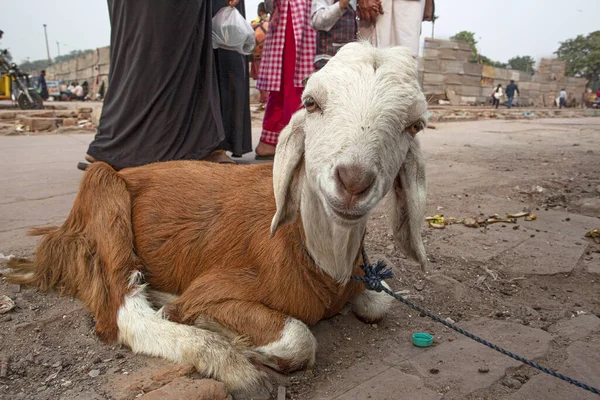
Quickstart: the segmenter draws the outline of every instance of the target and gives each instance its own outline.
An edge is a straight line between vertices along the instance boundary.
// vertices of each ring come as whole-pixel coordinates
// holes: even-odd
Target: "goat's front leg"
[[[228,329],[249,340],[260,362],[276,370],[287,373],[312,366],[315,360],[316,340],[306,324],[301,321],[269,308],[258,302],[232,299],[213,301],[203,304],[198,304],[192,290],[188,289],[177,300],[165,308],[175,320],[183,318],[187,322],[193,322],[199,319],[208,318],[214,320]],[[236,293],[240,288],[230,287],[231,293]]]
[[[395,299],[384,292],[377,292],[370,290],[365,290],[362,282],[358,281],[351,281],[347,287],[353,287],[353,293],[359,293],[356,295],[351,297],[349,301],[352,310],[359,319],[368,323],[373,323],[383,318],[388,312],[394,300]],[[357,266],[354,270],[354,275],[363,276],[364,272]],[[386,288],[391,290],[388,284],[383,281],[382,283]],[[360,285],[360,289],[355,288]]]
[[[394,298],[383,292],[377,292],[370,290],[364,290],[363,292],[353,298],[349,302],[353,311],[357,316],[358,318],[367,323],[373,323],[385,317],[392,305]],[[386,288],[390,289],[389,285],[383,281],[382,283]]]

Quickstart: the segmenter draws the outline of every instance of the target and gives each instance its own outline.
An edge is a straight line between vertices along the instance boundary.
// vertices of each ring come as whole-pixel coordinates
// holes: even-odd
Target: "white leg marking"
[[[239,349],[233,347],[231,343],[219,334],[166,320],[153,309],[146,296],[146,287],[134,285],[140,275],[135,274],[131,278],[132,290],[125,298],[124,302],[118,312],[117,323],[119,330],[118,341],[128,346],[136,353],[161,357],[175,362],[194,365],[199,372],[223,381],[231,389],[249,389],[258,386],[263,383],[263,374],[259,372]]]
[[[377,292],[369,290],[366,290],[354,298],[350,300],[353,312],[359,317],[367,321],[376,321],[384,317],[390,309],[394,298],[383,292]],[[390,289],[386,282],[381,282],[386,288]]]
[[[288,318],[286,322],[280,339],[267,345],[256,348],[256,351],[267,356],[267,358],[261,358],[262,362],[275,369],[279,369],[277,363],[273,360],[269,360],[269,357],[277,357],[286,361],[294,370],[304,366],[310,367],[314,364],[317,345],[316,339],[310,331],[306,324],[294,318]]]

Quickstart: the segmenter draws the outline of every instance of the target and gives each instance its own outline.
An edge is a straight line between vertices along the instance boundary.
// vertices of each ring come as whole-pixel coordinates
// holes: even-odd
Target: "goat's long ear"
[[[420,149],[418,138],[415,137],[407,154],[406,159],[395,180],[391,195],[390,207],[393,232],[396,241],[401,247],[406,255],[414,259],[420,263],[424,272],[427,268],[428,263],[421,235],[426,205],[426,180],[425,161]]]
[[[276,213],[272,221],[271,228],[271,235],[272,237],[280,226],[294,222],[297,217],[299,210],[303,176],[305,140],[304,125],[306,114],[306,110],[300,110],[293,115],[289,124],[284,129],[279,136],[273,168],[273,183],[276,206]]]

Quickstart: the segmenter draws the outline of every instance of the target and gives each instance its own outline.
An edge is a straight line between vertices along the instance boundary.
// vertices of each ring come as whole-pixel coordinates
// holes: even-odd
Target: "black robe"
[[[89,147],[88,154],[118,169],[137,166],[153,162],[181,159],[201,159],[217,149],[225,138],[220,106],[219,91],[212,42],[212,2],[207,0],[192,0],[184,1],[162,0],[142,1],[108,0],[111,29],[111,46],[109,83],[96,137]]]

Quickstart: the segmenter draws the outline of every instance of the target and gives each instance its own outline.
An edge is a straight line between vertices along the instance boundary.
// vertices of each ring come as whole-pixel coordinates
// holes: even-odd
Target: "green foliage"
[[[569,76],[579,76],[584,77],[591,81],[597,78],[600,73],[600,31],[595,31],[585,36],[579,35],[574,39],[570,39],[560,43],[559,49],[555,52],[560,60],[566,61],[566,74]]]
[[[508,65],[505,63],[494,61],[483,55],[478,52],[477,46],[477,42],[475,38],[475,33],[468,31],[462,31],[450,37],[450,40],[460,42],[467,43],[471,47],[472,53],[471,57],[469,58],[469,62],[474,63],[480,63],[486,65],[502,68],[504,68]]]
[[[47,58],[42,60],[28,61],[24,61],[19,65],[22,71],[26,73],[36,73],[43,69],[46,69],[49,65]],[[67,54],[55,57],[54,62],[55,64],[65,62],[89,53],[94,51],[91,48],[86,50],[74,50]]]
[[[91,49],[87,49],[85,50],[74,50],[69,53],[68,54],[55,57],[54,62],[56,64],[71,60],[71,59],[79,57],[94,51]]]
[[[469,44],[474,54],[477,54],[477,47],[476,49],[477,42],[475,39],[475,33],[473,32],[466,31],[462,31],[450,37],[450,40],[458,42],[461,42]]]
[[[517,56],[508,60],[508,66],[512,69],[521,71],[532,72],[534,71],[534,67],[535,61],[531,56]]]
[[[47,59],[42,59],[44,60],[26,61],[19,64],[19,68],[24,72],[29,74],[36,73],[43,69],[47,68],[49,64]]]

